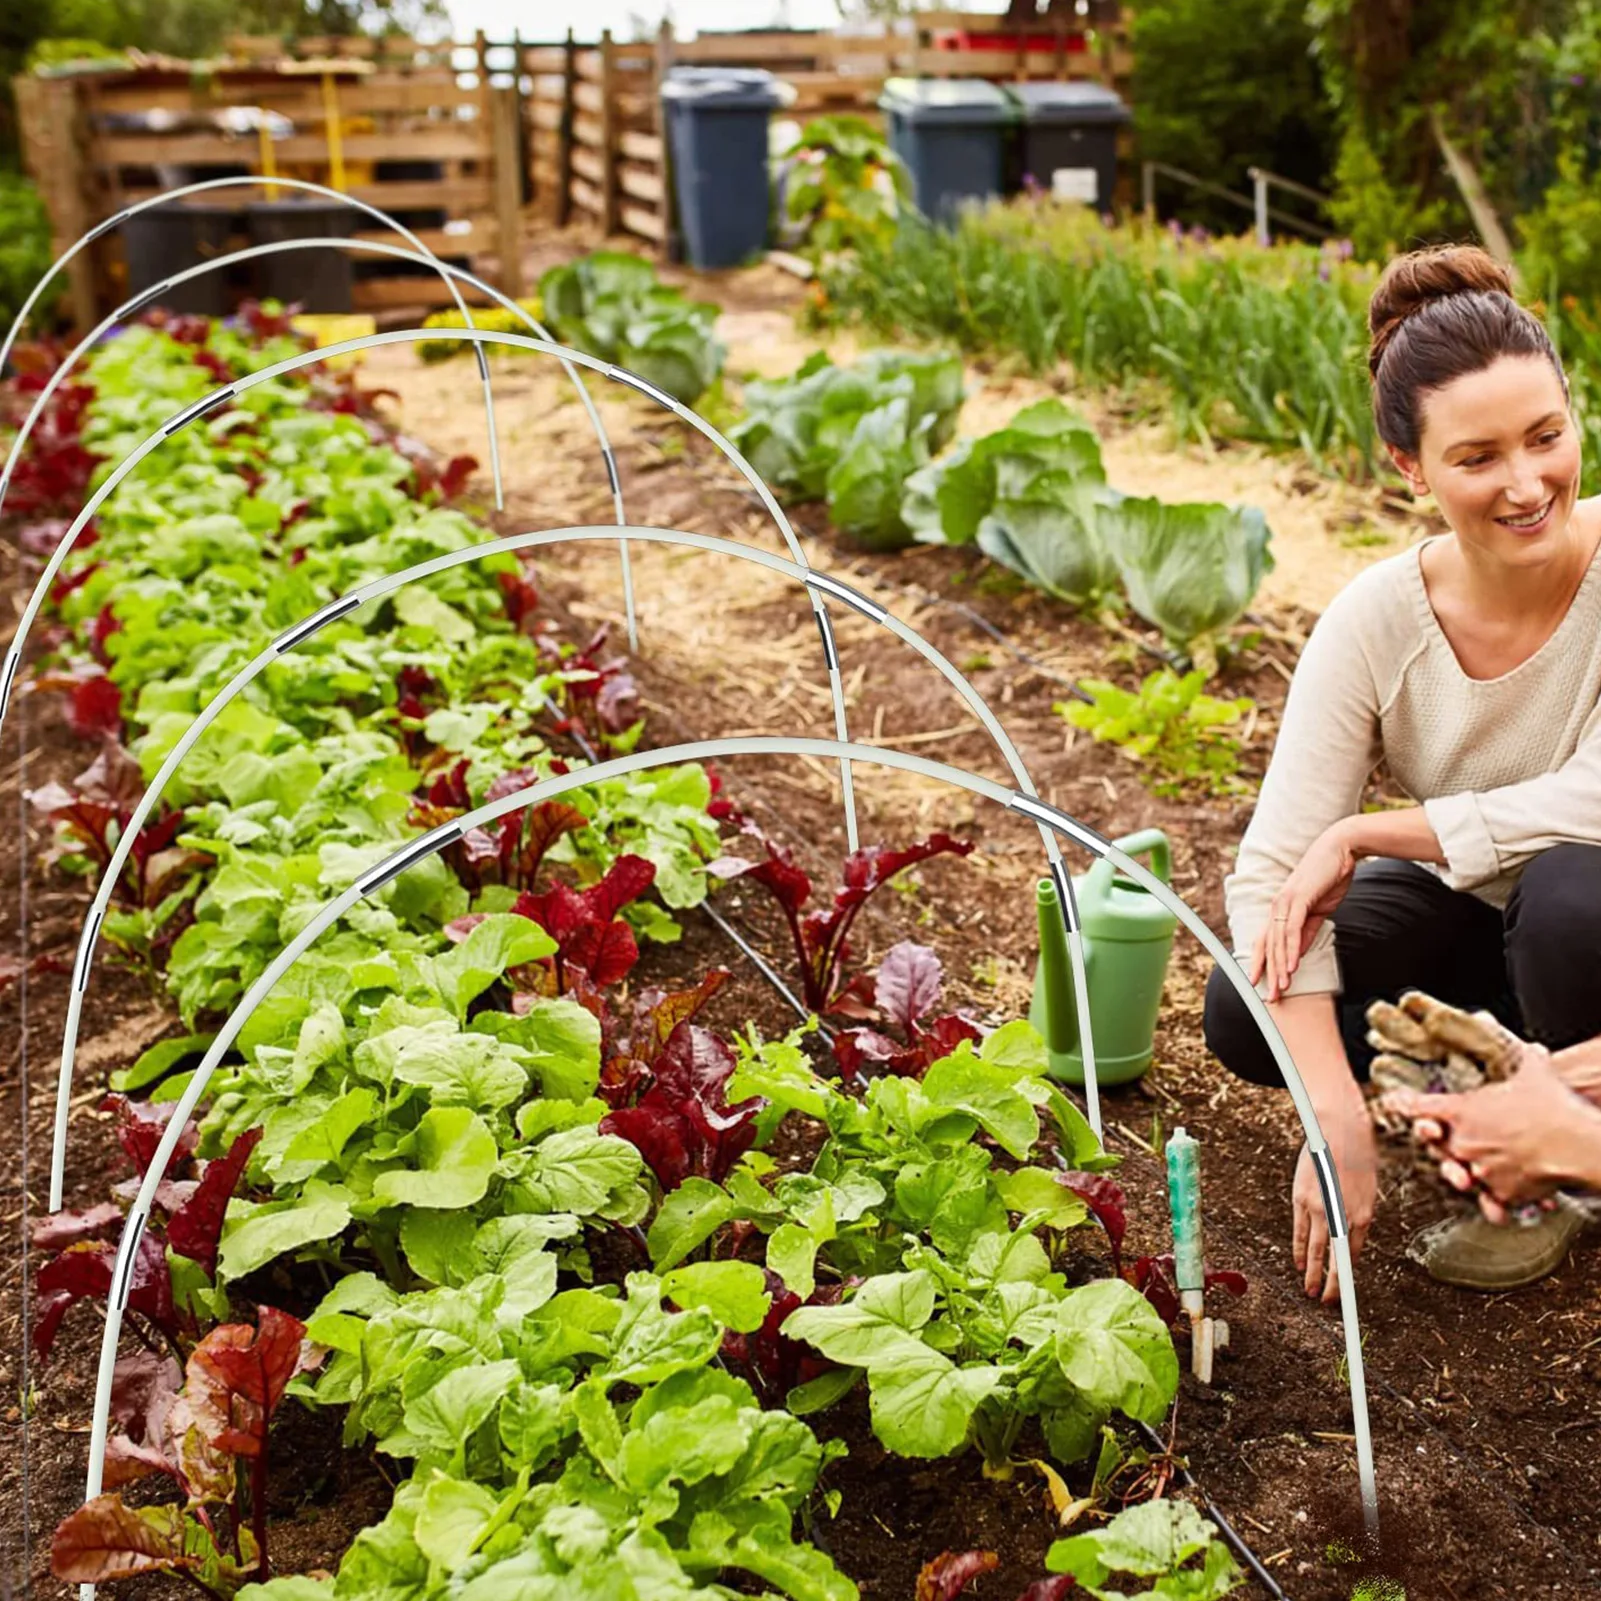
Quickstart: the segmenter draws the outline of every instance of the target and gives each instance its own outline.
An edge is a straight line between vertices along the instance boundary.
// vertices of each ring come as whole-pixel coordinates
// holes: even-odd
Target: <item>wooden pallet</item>
[[[497,86],[488,61],[493,50],[515,57],[513,47],[492,45],[481,33],[472,42],[429,45],[398,38],[302,40],[289,58],[276,40],[234,39],[227,60],[201,74],[167,61],[130,70],[60,78],[27,77],[15,80],[25,160],[47,202],[57,254],[102,219],[184,182],[229,172],[295,177],[330,185],[381,210],[427,218],[414,232],[442,258],[468,264],[507,294],[521,294],[523,152],[521,94],[513,75]],[[451,293],[438,276],[409,276],[378,255],[359,256],[352,309],[394,317],[451,303]],[[114,232],[82,253],[73,264],[70,289],[74,320],[84,328],[127,295],[120,249]],[[267,140],[257,131],[230,133],[217,125],[218,114],[255,109],[282,120],[283,136]],[[393,242],[398,236],[361,217],[350,231]],[[239,209],[269,192],[240,188]]]

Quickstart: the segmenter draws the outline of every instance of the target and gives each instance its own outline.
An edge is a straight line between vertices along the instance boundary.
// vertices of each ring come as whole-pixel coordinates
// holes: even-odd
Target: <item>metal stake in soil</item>
[[[84,922],[74,966],[58,1078],[50,1185],[50,1211],[61,1208],[75,1049],[98,936],[113,893],[141,832],[182,762],[221,713],[269,664],[315,635],[323,627],[414,582],[488,556],[547,546],[615,537],[617,530],[596,527],[522,533],[451,552],[362,585],[291,627],[236,673],[202,710],[169,753],[124,826]],[[758,549],[707,535],[672,530],[624,527],[625,537],[704,550],[755,563],[805,584],[821,584],[904,641],[939,670],[995,740],[1024,795],[1037,796],[1037,789],[1011,738],[967,678],[915,630],[837,579]],[[1094,1133],[1102,1138],[1094,1081],[1094,1055],[1086,1019],[1087,1002],[1080,1000],[1080,1024],[1084,1031],[1087,1097]],[[1064,902],[1062,912],[1076,964],[1073,976],[1081,997],[1087,993],[1081,942],[1076,938],[1075,919]],[[1037,824],[1052,873],[1063,883],[1071,884],[1052,828]]]
[[[223,255],[179,271],[117,307],[74,347],[47,380],[14,439],[0,475],[0,509],[3,505],[13,472],[34,427],[55,392],[85,352],[92,349],[108,331],[173,288],[203,274],[255,258],[300,249],[332,248],[376,254],[435,267],[447,281],[457,280],[479,291],[522,320],[534,336],[550,341],[550,332],[524,307],[466,270],[383,242],[333,236],[278,241]],[[560,364],[577,389],[580,401],[594,427],[609,481],[618,525],[627,522],[620,483],[607,430],[579,371],[563,357]],[[637,623],[627,541],[619,540],[619,548],[630,650],[638,652]],[[504,504],[497,469],[496,488],[497,505]],[[4,701],[0,698],[0,718],[4,712]]]
[[[428,264],[439,266],[445,284],[470,329],[476,326],[457,286],[444,271],[444,267],[415,234],[387,212],[347,194],[310,181],[275,176],[237,175],[204,180],[173,189],[128,206],[87,231],[54,262],[29,293],[0,346],[0,372],[3,372],[15,340],[50,281],[88,245],[137,214],[188,195],[230,187],[283,187],[309,192],[360,211],[393,230],[415,248]],[[504,509],[498,441],[487,356],[481,346],[475,351],[484,398],[486,421],[497,509]],[[0,685],[0,719],[10,687],[9,675]]]
[[[761,736],[703,741],[623,756],[593,767],[555,775],[489,803],[403,844],[323,907],[267,967],[226,1020],[177,1101],[127,1217],[112,1271],[93,1410],[86,1501],[101,1493],[113,1374],[122,1317],[128,1300],[137,1244],[184,1127],[216,1068],[250,1017],[302,954],[349,909],[471,829],[483,827],[515,811],[578,788],[658,766],[743,755],[803,755],[886,766],[946,782],[1039,821],[1094,851],[1146,888],[1192,931],[1223,971],[1255,1019],[1292,1095],[1319,1173],[1327,1222],[1337,1261],[1363,1511],[1370,1538],[1378,1539],[1378,1503],[1347,1222],[1329,1149],[1304,1084],[1264,1003],[1227,947],[1175,891],[1099,835],[1050,805],[972,773],[910,753],[822,739]],[[93,1601],[94,1585],[80,1587],[82,1601]]]

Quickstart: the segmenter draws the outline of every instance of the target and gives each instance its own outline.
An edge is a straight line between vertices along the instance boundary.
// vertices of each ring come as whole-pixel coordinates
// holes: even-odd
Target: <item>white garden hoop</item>
[[[468,271],[384,242],[328,236],[274,242],[223,255],[175,273],[120,305],[74,346],[43,386],[11,445],[0,475],[0,511],[14,471],[33,429],[53,394],[74,368],[79,358],[122,320],[158,300],[165,292],[193,278],[250,259],[298,249],[331,248],[366,252],[435,267],[448,281],[457,280],[474,288],[523,321],[534,336],[549,340],[553,336],[527,309]],[[607,430],[579,371],[566,358],[560,358],[596,433],[611,491],[618,526],[627,522],[618,470]],[[630,651],[638,653],[638,642],[634,594],[627,541],[618,541]],[[497,504],[503,500],[497,476]]]
[[[412,245],[429,264],[444,267],[413,232],[384,210],[331,188],[306,180],[255,175],[234,175],[198,181],[134,203],[94,226],[70,246],[35,284],[0,345],[0,373],[4,368],[16,338],[51,279],[66,267],[84,248],[137,214],[185,196],[230,187],[282,187],[313,193],[361,212],[386,225]],[[481,347],[475,352],[484,398],[488,438],[497,509],[503,509],[502,481],[490,378],[486,354]],[[444,282],[469,328],[474,326],[470,312],[453,280],[441,271]],[[0,718],[5,703],[0,697]]]
[[[57,1212],[62,1204],[75,1049],[98,936],[113,893],[141,832],[180,765],[215,720],[271,663],[316,634],[322,627],[423,578],[496,554],[615,537],[613,530],[589,527],[522,533],[442,555],[365,584],[330,603],[284,632],[234,675],[200,712],[164,760],[124,826],[85,919],[74,964],[58,1076],[48,1210]],[[833,594],[907,643],[941,672],[995,740],[1024,795],[1037,798],[1038,791],[1012,740],[968,679],[919,633],[868,598],[826,573],[800,566],[774,554],[707,535],[646,527],[627,528],[627,537],[709,551],[746,560]],[[1053,831],[1042,821],[1039,830],[1067,932],[1085,1071],[1086,1106],[1096,1138],[1103,1138],[1084,959],[1072,884]]]

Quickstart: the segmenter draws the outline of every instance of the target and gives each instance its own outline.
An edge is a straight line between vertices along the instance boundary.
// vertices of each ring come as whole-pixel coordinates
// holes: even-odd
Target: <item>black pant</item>
[[[1488,1009],[1521,1036],[1557,1050],[1601,1034],[1601,846],[1562,844],[1540,854],[1527,864],[1503,914],[1467,892],[1452,890],[1416,863],[1372,858],[1359,864],[1347,894],[1332,916],[1342,989],[1334,998],[1348,1058],[1359,1079],[1366,1080],[1374,1051],[1366,1042],[1366,1009],[1375,999],[1393,1000],[1411,988],[1468,1010]],[[1204,1029],[1207,1046],[1234,1074],[1254,1082],[1279,1086],[1283,1078],[1245,1004],[1220,970],[1213,969],[1205,996]]]

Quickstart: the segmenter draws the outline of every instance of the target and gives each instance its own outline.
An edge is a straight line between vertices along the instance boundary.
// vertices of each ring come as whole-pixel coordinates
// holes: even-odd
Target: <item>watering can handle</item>
[[[1148,854],[1151,859],[1151,871],[1162,883],[1171,883],[1171,847],[1167,836],[1160,828],[1151,827],[1112,841],[1114,847],[1128,856],[1135,857]],[[1088,877],[1098,891],[1104,892],[1108,888],[1116,872],[1114,865],[1103,856],[1092,865]]]

